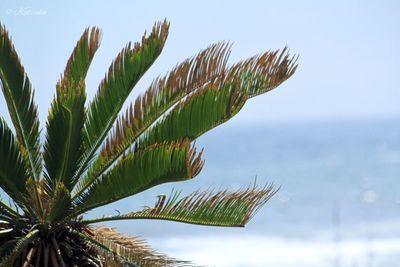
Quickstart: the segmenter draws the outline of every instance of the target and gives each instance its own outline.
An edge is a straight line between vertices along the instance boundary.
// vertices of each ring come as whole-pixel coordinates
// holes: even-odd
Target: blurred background
[[[166,18],[171,22],[170,35],[164,51],[133,92],[130,100],[145,90],[155,76],[166,72],[179,62],[215,42],[223,40],[234,42],[231,63],[270,49],[277,49],[289,46],[291,53],[300,54],[298,71],[291,79],[273,91],[249,101],[241,112],[230,121],[200,138],[196,145],[205,148],[205,168],[197,178],[188,182],[163,185],[93,212],[89,216],[126,212],[155,204],[158,194],[168,194],[173,188],[189,192],[199,188],[236,188],[249,185],[257,178],[258,184],[273,182],[282,188],[244,229],[210,228],[166,222],[144,221],[111,223],[121,231],[147,239],[152,246],[172,256],[209,266],[228,267],[378,267],[396,266],[400,259],[400,90],[398,82],[400,54],[400,1],[224,1],[160,1],[108,1],[92,0],[69,2],[27,0],[23,1],[1,0],[0,5],[0,20],[7,28],[36,91],[36,96],[43,128],[55,85],[76,42],[85,28],[94,25],[103,29],[102,44],[96,55],[87,79],[88,99],[95,94],[98,84],[112,60],[128,41],[139,41],[145,29],[150,30],[154,22]],[[0,97],[0,114],[9,121],[4,100]]]

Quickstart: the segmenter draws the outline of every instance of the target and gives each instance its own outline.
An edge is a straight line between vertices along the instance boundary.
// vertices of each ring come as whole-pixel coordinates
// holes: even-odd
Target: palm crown
[[[231,50],[229,43],[216,43],[179,64],[164,76],[157,77],[144,93],[120,116],[123,104],[139,80],[160,54],[167,38],[169,23],[165,21],[155,24],[150,34],[144,35],[140,43],[129,44],[118,54],[100,84],[93,100],[86,105],[85,77],[100,42],[100,30],[96,27],[86,29],[77,44],[58,83],[48,116],[44,145],[40,143],[40,130],[37,108],[34,102],[32,85],[22,66],[6,29],[0,25],[0,73],[1,85],[15,132],[10,129],[4,119],[0,119],[0,187],[11,199],[10,204],[0,200],[0,266],[103,266],[182,266],[189,263],[170,258],[153,250],[137,238],[122,236],[110,228],[90,226],[94,223],[115,220],[157,219],[212,226],[244,226],[254,214],[276,192],[272,186],[253,186],[235,191],[197,191],[185,197],[174,191],[169,197],[161,196],[153,207],[116,216],[85,219],[82,215],[90,210],[138,193],[163,183],[187,180],[196,176],[203,168],[202,151],[196,150],[193,141],[206,132],[233,117],[243,106],[248,99],[273,89],[290,77],[296,70],[296,58],[288,55],[286,47],[283,51],[269,51],[230,66],[226,63]]]

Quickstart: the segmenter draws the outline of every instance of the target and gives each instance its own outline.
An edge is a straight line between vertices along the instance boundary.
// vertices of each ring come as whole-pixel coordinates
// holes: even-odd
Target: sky
[[[288,46],[291,53],[300,55],[298,71],[291,79],[275,90],[248,102],[244,109],[234,120],[236,124],[275,120],[304,120],[337,118],[341,119],[352,118],[395,117],[400,116],[400,90],[398,81],[400,56],[400,1],[258,1],[253,0],[241,1],[210,0],[198,1],[103,1],[99,0],[71,1],[29,1],[0,0],[0,22],[6,26],[35,89],[42,127],[44,124],[51,99],[54,95],[55,85],[76,42],[85,28],[89,26],[99,26],[103,30],[101,46],[97,53],[87,78],[88,99],[92,98],[100,81],[117,53],[130,41],[139,41],[144,31],[150,30],[154,22],[166,18],[171,22],[170,34],[163,52],[157,61],[138,84],[128,100],[133,101],[137,94],[144,91],[155,76],[165,73],[182,60],[193,55],[214,42],[229,41],[233,43],[231,63],[270,49],[277,49]],[[4,99],[0,97],[0,114],[8,119]]]
[[[150,31],[154,23],[165,18],[171,22],[170,33],[162,54],[138,84],[129,98],[128,103],[146,89],[154,77],[165,73],[177,64],[213,43],[221,41],[229,41],[233,43],[230,63],[232,63],[271,49],[275,50],[288,46],[291,53],[299,55],[299,66],[295,75],[278,88],[266,94],[250,100],[239,114],[226,125],[239,127],[249,124],[255,126],[272,121],[294,121],[368,119],[400,117],[399,63],[400,59],[400,1],[368,0],[303,1],[293,0],[258,1],[254,0],[239,1],[231,0],[174,1],[157,0],[145,1],[132,0],[122,1],[85,0],[81,1],[0,0],[0,21],[9,31],[18,53],[35,89],[35,99],[39,107],[41,126],[44,127],[47,114],[56,84],[77,41],[87,26],[98,26],[103,30],[102,43],[94,59],[87,77],[87,87],[88,99],[92,99],[100,82],[112,61],[121,49],[130,41],[140,41],[145,30]],[[270,249],[268,243],[261,240],[262,246],[251,252],[261,264],[251,266],[264,266],[264,248]],[[303,254],[307,251],[315,252],[318,247],[325,253],[326,248],[317,243],[302,250],[298,246],[288,247],[290,251]],[[0,95],[0,115],[10,122],[3,97]],[[195,260],[202,257],[201,252],[188,246],[186,251],[201,253],[197,256],[182,254],[182,258]],[[287,258],[287,242],[275,248],[283,253],[281,258]],[[216,256],[216,261],[226,262],[227,252]],[[227,251],[233,251],[235,243],[228,241],[231,245],[227,247]],[[245,246],[250,247],[253,241],[242,240]],[[219,251],[221,243],[211,240]],[[243,252],[236,257],[249,258]],[[263,172],[257,166],[257,173]],[[263,162],[256,158],[253,162]],[[398,242],[394,245],[398,252]],[[202,243],[203,248],[209,247]]]

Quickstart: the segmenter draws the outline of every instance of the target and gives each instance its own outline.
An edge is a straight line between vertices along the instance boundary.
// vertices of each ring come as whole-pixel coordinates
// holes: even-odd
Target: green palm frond
[[[168,35],[169,23],[166,21],[155,24],[149,36],[144,35],[142,39],[142,43],[136,43],[132,46],[130,42],[118,55],[111,65],[107,74],[100,84],[98,91],[94,99],[90,104],[84,129],[85,129],[84,141],[85,157],[77,174],[78,178],[86,169],[88,164],[106,137],[123,105],[128,96],[136,84],[161,53]]]
[[[178,65],[164,77],[155,79],[145,93],[137,98],[134,105],[130,106],[125,115],[119,118],[113,133],[107,140],[101,151],[101,153],[86,175],[82,178],[77,190],[78,195],[86,189],[88,185],[102,174],[125,152],[129,149],[134,141],[157,120],[165,114],[169,109],[186,96],[201,87],[207,84],[221,76],[225,70],[230,51],[230,44],[221,42],[212,45],[206,49],[199,52],[196,56],[187,59]]]
[[[120,266],[131,266],[126,263],[127,261],[135,266],[146,267],[176,267],[183,266],[187,267],[196,266],[188,262],[175,259],[160,253],[153,249],[145,242],[135,237],[132,237],[118,233],[114,229],[106,227],[99,227],[91,229],[94,235],[90,238],[96,242],[98,246],[106,249],[106,253],[112,253],[111,262],[118,262],[124,264]]]
[[[50,110],[47,125],[47,131],[44,155],[44,159],[46,167],[48,187],[53,188],[56,180],[62,181],[69,190],[73,187],[74,183],[73,179],[83,153],[83,149],[82,145],[83,141],[83,129],[85,118],[85,105],[86,97],[85,84],[84,80],[91,62],[99,45],[100,39],[100,31],[96,27],[85,31],[76,45],[69,59],[62,78],[57,85],[57,91]]]
[[[5,121],[0,117],[0,185],[3,190],[15,201],[23,207],[25,203],[26,205],[25,199],[27,195],[25,184],[29,176],[22,154],[19,149],[18,145],[11,130],[8,127]]]
[[[83,223],[89,224],[107,221],[120,220],[150,219],[174,221],[192,224],[201,225],[232,227],[243,227],[252,217],[277,191],[271,186],[267,186],[260,188],[254,186],[239,190],[230,193],[226,190],[217,192],[209,191],[202,192],[198,191],[179,199],[181,193],[174,191],[168,199],[165,195],[159,196],[159,200],[153,208],[147,208],[138,212],[133,212],[123,215],[105,217],[89,220],[84,220]]]
[[[34,230],[22,237],[17,240],[14,240],[7,242],[0,247],[0,253],[2,253],[1,258],[0,267],[8,267],[13,266],[13,264],[16,259],[28,245],[34,242],[38,239],[37,238],[39,234],[39,230]]]
[[[1,86],[13,124],[15,128],[18,143],[22,154],[25,159],[29,175],[35,179],[39,179],[42,167],[41,164],[39,136],[39,124],[37,108],[33,99],[34,95],[31,83],[21,63],[5,27],[0,24],[0,76]]]
[[[181,102],[163,119],[158,122],[147,132],[141,138],[138,142],[138,147],[145,147],[152,144],[164,141],[172,141],[187,138],[194,140],[207,131],[226,121],[234,116],[243,106],[248,97],[241,91],[236,82],[223,84],[221,88],[216,88],[213,84],[209,84],[206,88],[197,91]]]
[[[198,155],[195,148],[191,146],[189,140],[178,141],[178,142],[155,144],[143,150],[140,150],[130,153],[121,160],[107,173],[93,182],[87,191],[77,197],[74,201],[76,213],[74,214],[79,214],[91,209],[104,205],[135,194],[160,184],[169,182],[186,180],[194,177],[199,173],[203,165],[201,158],[202,151]]]
[[[85,85],[82,80],[77,84],[70,82],[59,82],[57,85],[57,93],[52,103],[50,110],[46,127],[47,131],[43,155],[46,168],[46,180],[52,191],[57,180],[61,181],[70,189],[73,185],[73,178],[78,166],[78,163],[82,155],[82,129],[85,117],[84,105],[86,98]]]

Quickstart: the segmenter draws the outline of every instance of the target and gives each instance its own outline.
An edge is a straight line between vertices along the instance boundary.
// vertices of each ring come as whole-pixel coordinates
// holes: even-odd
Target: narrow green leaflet
[[[34,95],[31,83],[20,61],[6,29],[0,24],[0,83],[7,105],[11,118],[15,128],[18,143],[28,169],[28,174],[35,179],[39,179],[41,172],[42,165],[40,154],[39,131],[39,124],[37,108],[33,99]]]

